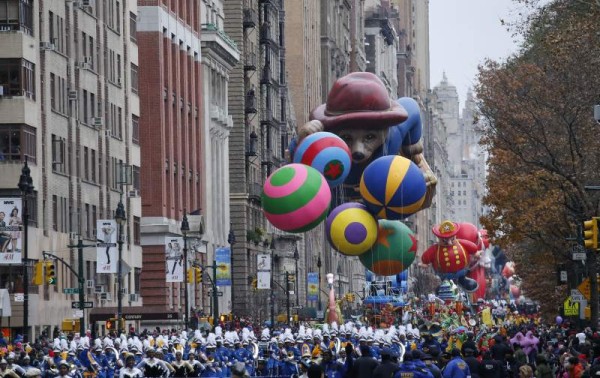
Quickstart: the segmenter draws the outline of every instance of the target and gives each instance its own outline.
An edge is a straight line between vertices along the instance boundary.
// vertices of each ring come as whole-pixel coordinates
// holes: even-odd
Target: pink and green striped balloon
[[[280,168],[268,177],[263,188],[262,199],[263,212],[271,224],[280,230],[292,233],[299,233],[308,231],[314,228],[326,217],[331,201],[331,192],[326,179],[314,168],[301,164],[290,164]]]

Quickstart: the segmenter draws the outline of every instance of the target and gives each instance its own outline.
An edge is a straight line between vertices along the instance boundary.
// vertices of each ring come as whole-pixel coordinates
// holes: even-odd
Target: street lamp
[[[187,239],[187,235],[190,230],[189,224],[186,211],[184,209],[184,214],[180,229],[182,233],[184,241],[183,255],[184,265],[184,304],[185,308],[184,315],[184,327],[187,333],[189,321],[189,304],[188,281],[188,254]]]
[[[295,261],[295,280],[296,300],[296,305],[298,308],[299,304],[299,299],[300,295],[299,294],[299,290],[300,284],[299,286],[298,267],[299,253],[298,249],[297,244],[296,244],[294,252],[293,257]]]
[[[270,248],[271,254],[270,288],[271,290],[269,294],[270,296],[270,310],[271,326],[272,330],[275,325],[274,321],[275,317],[275,295],[273,275],[274,275],[274,265],[275,247],[274,236],[271,240]]]
[[[231,274],[231,298],[230,296],[231,304],[231,309],[232,315],[234,312],[234,257],[234,246],[236,243],[235,235],[233,230],[233,226],[231,222],[230,223],[230,227],[227,240],[231,250],[231,268],[230,266]]]
[[[319,293],[318,298],[318,310],[320,311],[322,310],[321,303],[321,272],[322,262],[320,257],[319,255],[317,260],[318,276],[318,281],[319,279],[318,286]]]
[[[28,223],[29,213],[27,203],[28,197],[33,194],[34,189],[33,182],[27,162],[27,160],[25,160],[19,180],[18,187],[21,191],[22,203],[22,212],[23,234],[22,244],[23,256],[23,278],[24,304],[23,317],[24,341],[25,343],[29,341],[29,324],[28,320],[29,314],[29,302],[28,294],[29,288],[28,265]]]
[[[124,241],[123,235],[124,231],[124,226],[127,220],[126,215],[125,209],[122,200],[122,192],[121,190],[120,198],[115,214],[115,219],[119,227],[119,234],[117,242],[118,244],[118,266],[117,270],[118,280],[117,306],[117,310],[118,326],[117,325],[118,334],[121,334],[122,330],[122,296],[122,252]]]
[[[338,278],[338,298],[341,298],[342,294],[341,282],[341,278],[342,270],[340,262],[338,262],[337,270]]]

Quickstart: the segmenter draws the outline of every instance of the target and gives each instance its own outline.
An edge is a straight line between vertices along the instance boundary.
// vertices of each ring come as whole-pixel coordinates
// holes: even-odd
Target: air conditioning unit
[[[139,195],[139,190],[129,190],[128,194],[128,198],[137,198],[141,195]]]
[[[110,292],[104,292],[100,293],[100,299],[105,300],[111,301],[112,300],[112,296]]]
[[[82,61],[77,64],[77,68],[79,68],[81,70],[89,70],[90,68],[90,64],[88,62]]]
[[[86,287],[87,289],[91,289],[95,288],[95,281],[93,280],[86,280]]]
[[[53,43],[49,42],[40,42],[40,49],[43,50],[53,50],[55,49],[55,45]]]
[[[139,294],[135,293],[131,293],[130,295],[129,293],[129,302],[137,302],[139,299]]]
[[[103,124],[103,118],[101,117],[96,117],[92,118],[92,123],[95,128],[101,128]]]
[[[78,92],[72,90],[68,92],[68,100],[71,101],[76,101],[78,97]]]
[[[94,293],[100,294],[104,292],[104,286],[102,285],[95,285],[94,289]]]

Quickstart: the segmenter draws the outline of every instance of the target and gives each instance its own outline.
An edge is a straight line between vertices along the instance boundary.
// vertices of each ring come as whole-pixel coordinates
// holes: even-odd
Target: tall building
[[[228,98],[234,126],[230,134],[229,154],[230,166],[230,209],[232,225],[237,241],[233,249],[232,273],[234,290],[232,311],[237,315],[243,316],[251,314],[265,321],[269,316],[270,293],[276,296],[278,314],[286,293],[277,286],[267,290],[253,290],[251,284],[257,277],[257,256],[264,253],[275,255],[273,269],[277,274],[276,280],[282,280],[283,263],[293,259],[299,237],[273,229],[267,222],[262,212],[261,203],[262,186],[268,176],[285,163],[285,151],[295,126],[288,94],[287,84],[285,23],[287,18],[283,0],[239,0],[225,2],[224,7],[227,17],[225,21],[225,32],[233,38],[242,53],[243,64],[236,65],[231,72]],[[295,269],[288,266],[284,269],[290,272]]]
[[[142,197],[143,217],[141,223],[144,268],[142,277],[145,312],[164,315],[144,318],[146,325],[180,322],[188,312],[192,325],[195,313],[208,312],[211,305],[207,297],[208,288],[192,279],[188,280],[184,266],[207,266],[212,262],[215,248],[227,244],[229,230],[228,205],[228,134],[233,124],[228,112],[228,73],[240,58],[236,44],[223,32],[224,18],[222,1],[184,2],[162,2],[139,0],[138,35],[140,58],[140,89],[143,132],[141,136],[143,166],[142,185]],[[181,226],[184,215],[188,217],[190,229],[183,240],[176,238],[183,236]]]
[[[27,261],[25,265],[0,264],[0,286],[10,294],[11,315],[5,306],[2,312],[4,326],[9,323],[12,335],[23,332],[25,306],[28,313],[27,322],[31,339],[46,330],[51,335],[52,328],[67,318],[75,325],[82,314],[87,328],[96,329],[116,313],[119,297],[125,305],[140,306],[140,275],[142,263],[140,240],[141,203],[138,194],[140,182],[139,86],[135,3],[114,0],[101,2],[34,2],[9,0],[3,4],[3,14],[0,10],[0,68],[0,145],[2,173],[0,177],[0,198],[20,196],[17,186],[23,162],[27,162],[30,169],[34,191],[27,201],[30,214],[28,232],[13,234],[15,240],[27,235]],[[111,228],[110,232],[122,238],[123,280],[120,292],[116,273],[99,273],[105,254],[96,252],[97,220],[113,219],[120,199],[124,205],[126,221],[122,231]],[[33,263],[44,260],[43,251],[55,255],[56,284],[32,285]],[[94,309],[74,314],[70,303],[79,297],[72,294],[79,282],[66,263],[76,271],[82,265],[85,284],[85,301],[93,303]],[[83,261],[78,260],[77,251],[69,246],[80,239],[84,240]],[[27,269],[28,296],[14,295],[24,292],[24,265]],[[118,265],[109,249],[113,267]]]

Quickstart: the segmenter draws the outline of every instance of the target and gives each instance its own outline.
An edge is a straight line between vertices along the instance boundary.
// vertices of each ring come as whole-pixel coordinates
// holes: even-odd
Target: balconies
[[[247,71],[256,71],[257,67],[257,57],[256,53],[252,52],[251,52],[244,54],[244,70]]]
[[[258,183],[248,183],[248,193],[249,199],[254,200],[260,202],[261,200],[262,190],[262,186]]]
[[[254,92],[255,91],[248,91],[245,98],[245,113],[248,114],[255,114],[257,113],[256,100],[256,96]]]
[[[243,27],[246,28],[255,28],[258,23],[258,12],[252,8],[248,8],[243,10]]]
[[[272,113],[272,110],[269,108],[261,108],[260,121],[261,125],[264,126],[272,127],[276,127],[278,126],[278,122],[275,118]]]
[[[260,44],[268,44],[272,46],[273,48],[277,49],[279,46],[277,39],[276,33],[273,30],[269,23],[264,23],[260,28]]]

